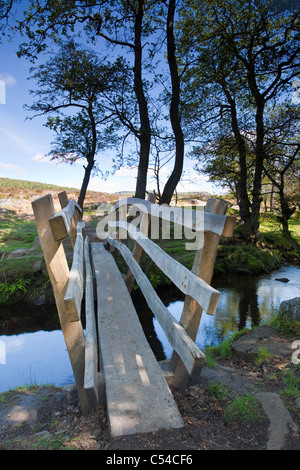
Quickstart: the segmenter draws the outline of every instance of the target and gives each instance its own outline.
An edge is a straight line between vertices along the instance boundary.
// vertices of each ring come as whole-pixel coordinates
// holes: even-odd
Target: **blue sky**
[[[24,110],[24,104],[31,105],[32,99],[28,91],[34,88],[35,82],[28,80],[31,63],[24,58],[18,58],[16,54],[18,45],[14,42],[7,43],[5,37],[0,47],[0,132],[0,176],[54,184],[63,186],[80,188],[83,175],[82,163],[72,166],[65,164],[57,164],[42,157],[50,151],[50,145],[54,135],[51,131],[43,126],[47,118],[39,117],[30,120],[25,118],[31,113]],[[122,168],[115,174],[105,181],[98,176],[92,178],[89,185],[89,189],[106,192],[113,192],[127,190],[132,192],[135,188],[136,169]],[[191,182],[187,181],[179,184],[178,191],[218,191],[206,179],[192,171],[193,163],[187,158],[185,169]],[[110,170],[112,154],[104,153],[101,157],[100,166],[103,171]],[[154,189],[156,184],[149,173],[147,190]],[[164,177],[166,178],[172,169],[171,165],[169,168],[164,168]]]

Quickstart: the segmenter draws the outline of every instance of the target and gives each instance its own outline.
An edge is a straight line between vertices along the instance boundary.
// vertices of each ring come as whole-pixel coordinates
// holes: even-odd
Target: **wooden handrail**
[[[85,226],[85,222],[79,222],[77,225],[77,233],[76,240],[74,248],[72,266],[69,275],[69,280],[67,289],[66,294],[64,298],[65,307],[68,315],[69,321],[77,321],[80,319],[81,309],[81,304],[83,296],[83,278],[84,274],[83,261],[83,235],[82,231]]]
[[[51,227],[54,239],[57,241],[63,240],[69,236],[70,231],[72,224],[72,218],[76,210],[82,215],[82,211],[80,207],[74,199],[70,199],[66,207],[65,207],[58,212],[53,215],[49,220],[50,227]]]
[[[202,367],[205,360],[205,356],[188,335],[184,329],[168,310],[163,303],[152,286],[151,283],[134,258],[132,253],[125,245],[114,239],[108,236],[107,241],[119,250],[134,275],[137,282],[141,289],[148,304],[164,331],[167,338],[171,345],[177,352],[182,359],[188,372],[192,377]]]
[[[169,222],[172,222],[195,231],[212,232],[219,236],[228,237],[232,236],[235,223],[236,217],[217,214],[206,211],[198,210],[185,209],[178,207],[173,207],[154,204],[147,200],[135,198],[124,198],[116,203],[115,210],[116,210],[125,205],[130,205],[141,211],[154,217],[158,217]]]
[[[121,227],[127,230],[131,237],[135,239],[139,244],[155,263],[174,284],[184,293],[189,295],[197,301],[208,314],[214,315],[219,299],[220,293],[180,263],[170,256],[155,243],[144,235],[141,232],[137,227],[129,223],[121,221],[114,222],[110,221],[109,224],[112,227]]]
[[[94,304],[94,299],[93,276],[90,258],[89,241],[88,236],[85,238],[84,249],[84,255],[86,276],[85,291],[85,309],[86,323],[85,346],[85,360],[84,383],[84,388],[87,394],[89,403],[91,408],[97,405],[99,399],[98,386],[98,342],[96,330],[96,322]]]
[[[86,414],[89,412],[89,405],[84,387],[83,377],[84,373],[84,350],[85,346],[84,339],[84,334],[81,321],[73,322],[69,321],[65,306],[63,299],[66,291],[69,278],[69,269],[64,249],[63,244],[55,239],[52,231],[49,225],[49,220],[54,216],[54,207],[51,193],[32,202],[32,206],[35,217],[38,233],[47,269],[52,286],[61,327],[68,351],[73,371],[80,402],[83,413]]]

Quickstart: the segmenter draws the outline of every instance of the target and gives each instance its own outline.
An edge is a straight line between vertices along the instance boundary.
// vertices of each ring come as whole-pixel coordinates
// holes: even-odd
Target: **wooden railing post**
[[[150,222],[151,214],[148,214],[144,213],[141,215],[140,230],[142,234],[147,235]],[[137,263],[139,263],[142,255],[143,249],[136,241],[133,250],[133,256]],[[135,279],[133,274],[130,269],[128,271],[125,280],[126,285],[130,293],[132,290],[133,285]],[[149,202],[154,203],[155,203],[156,199],[156,197],[154,193],[150,193],[147,198]]]
[[[54,239],[50,225],[49,220],[54,214],[53,200],[50,194],[35,200],[32,204],[33,210],[35,217],[39,237],[47,269],[54,293],[60,323],[68,351],[73,371],[80,402],[83,414],[86,414],[88,407],[87,397],[83,387],[84,385],[84,336],[81,321],[69,322],[64,303],[64,297],[66,292],[69,276],[69,270],[64,250],[62,243]]]
[[[212,279],[214,264],[217,252],[219,240],[220,237],[216,234],[209,232],[204,232],[204,239],[202,248],[197,251],[193,262],[192,272],[210,285]],[[193,299],[188,294],[185,298],[184,305],[180,321],[181,324],[194,342],[196,338],[203,310],[201,306]],[[174,373],[174,377],[173,384],[175,388],[182,390],[186,387],[189,376],[183,363],[177,353],[174,350],[170,363],[170,368]],[[215,214],[224,215],[226,212],[228,204],[221,200],[211,199],[207,201],[205,209],[206,212],[210,212]]]
[[[72,247],[74,249],[75,244],[76,240],[77,230],[77,223],[82,219],[82,215],[79,211],[77,207],[75,207],[74,215],[73,216],[71,220],[71,225],[69,235]],[[67,206],[69,201],[68,196],[66,191],[63,191],[58,194],[58,198],[62,209],[66,207]]]

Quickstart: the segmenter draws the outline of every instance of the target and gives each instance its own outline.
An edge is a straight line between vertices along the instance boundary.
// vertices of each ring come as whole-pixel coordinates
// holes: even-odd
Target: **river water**
[[[235,332],[238,331],[244,327],[251,328],[267,321],[277,314],[281,302],[296,297],[300,296],[300,268],[292,266],[287,267],[283,267],[277,271],[268,274],[260,275],[248,275],[232,274],[218,278],[212,285],[221,293],[216,313],[213,317],[203,312],[196,340],[196,344],[202,349],[208,346],[216,346]],[[172,349],[158,323],[155,318],[154,325],[158,335],[162,342],[166,358],[170,357],[172,353]],[[183,306],[183,301],[174,301],[167,306],[169,310],[178,321],[180,318]],[[281,279],[288,280],[288,282],[283,282],[276,279]]]
[[[41,308],[33,313],[29,311],[26,317],[26,305],[11,306],[9,312],[7,307],[0,308],[0,392],[23,385],[40,384],[53,384],[59,386],[74,383],[74,378],[64,340],[55,313]],[[215,316],[210,316],[203,312],[200,326],[196,342],[202,350],[208,345],[215,346],[235,332],[245,326],[249,328],[269,320],[272,316],[276,315],[281,301],[300,296],[300,267],[289,266],[272,273],[259,276],[255,275],[229,275],[220,277],[214,281],[213,286],[219,290],[221,295]],[[158,359],[169,358],[172,353],[172,349],[157,321],[148,317],[148,322],[149,340],[157,355]],[[168,308],[175,318],[179,321],[184,301],[177,300],[167,303]],[[287,278],[289,282],[282,282],[277,279]],[[22,312],[13,312],[21,307]]]

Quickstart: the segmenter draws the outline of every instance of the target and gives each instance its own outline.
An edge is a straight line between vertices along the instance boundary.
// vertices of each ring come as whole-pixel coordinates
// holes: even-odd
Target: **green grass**
[[[11,284],[21,279],[30,279],[34,272],[33,265],[36,261],[36,257],[25,257],[27,258],[11,259],[2,259],[0,265],[0,282]],[[20,273],[22,275],[20,278]]]
[[[256,358],[255,359],[254,363],[258,366],[265,362],[266,362],[274,357],[274,355],[268,352],[264,347],[260,346],[258,348],[258,354]]]
[[[25,257],[27,258],[11,259],[2,259],[0,263],[0,304],[13,303],[22,301],[26,298],[35,298],[49,290],[52,292],[48,276],[42,271],[35,273],[35,265],[40,258],[32,257]]]
[[[273,213],[262,213],[260,216],[260,225],[259,230],[262,235],[266,237],[269,235],[277,237],[277,243],[282,243],[282,244],[286,243],[285,239],[282,233],[282,226],[277,215]],[[300,213],[296,211],[289,221],[289,229],[291,233],[298,242],[300,242]]]
[[[233,333],[231,337],[223,341],[220,345],[213,347],[209,346],[205,348],[206,364],[210,367],[215,367],[217,363],[216,362],[217,359],[227,359],[232,357],[233,351],[232,353],[231,343],[236,340],[240,337],[244,335],[248,329],[244,328],[239,331]]]
[[[9,253],[17,249],[27,248],[31,248],[34,240],[37,235],[37,231],[35,222],[33,221],[24,220],[24,218],[19,217],[14,214],[6,214],[0,218],[0,252],[4,252]]]
[[[216,398],[219,399],[225,398],[225,397],[229,396],[229,392],[225,386],[217,382],[213,383],[214,384],[209,385],[208,390],[209,394],[210,394]]]
[[[261,421],[265,419],[260,407],[259,400],[254,395],[246,394],[237,398],[225,408],[223,419],[224,423],[226,424],[234,422],[245,424],[255,421]]]
[[[10,188],[31,189],[43,189],[64,190],[69,190],[76,191],[79,189],[77,188],[67,188],[51,184],[44,183],[25,180],[22,180],[6,178],[0,177],[0,188]]]
[[[300,377],[295,374],[292,370],[287,370],[289,371],[284,371],[283,376],[284,389],[282,391],[282,395],[295,399],[300,397]]]
[[[285,315],[279,313],[273,317],[269,323],[273,328],[274,328],[280,333],[287,337],[293,337],[300,338],[300,321],[294,321],[289,318]]]

